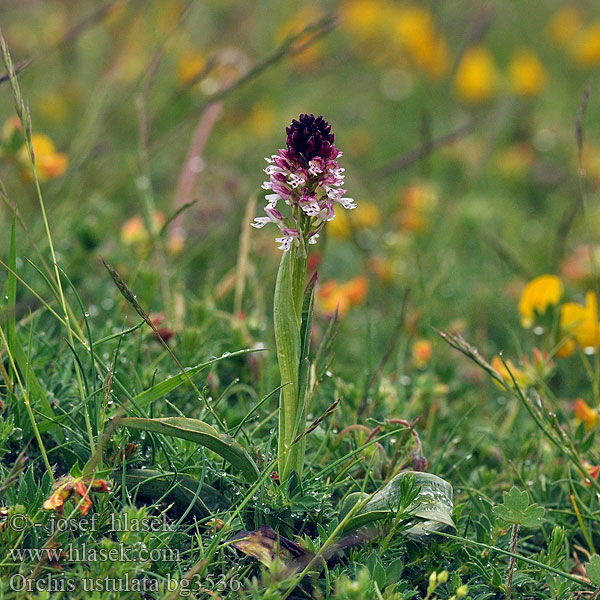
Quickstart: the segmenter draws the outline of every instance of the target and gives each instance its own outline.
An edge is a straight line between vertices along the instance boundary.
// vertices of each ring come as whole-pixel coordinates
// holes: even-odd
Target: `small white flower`
[[[271,219],[267,217],[255,217],[254,222],[251,223],[252,226],[258,229],[264,227],[267,223],[271,222]]]
[[[342,205],[344,208],[349,209],[353,209],[357,207],[357,205],[352,198],[340,198],[342,199],[338,199],[338,200]]]

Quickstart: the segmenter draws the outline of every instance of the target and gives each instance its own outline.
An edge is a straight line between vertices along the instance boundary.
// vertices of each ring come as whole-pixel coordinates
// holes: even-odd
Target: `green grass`
[[[598,243],[599,132],[594,68],[578,64],[571,49],[552,42],[545,27],[560,3],[493,3],[488,14],[472,3],[426,3],[436,27],[448,44],[449,64],[442,78],[431,78],[396,47],[385,18],[366,32],[348,22],[351,3],[331,1],[305,12],[297,2],[183,2],[53,2],[8,3],[0,10],[5,47],[0,77],[9,70],[9,53],[19,72],[0,81],[0,121],[19,117],[23,132],[6,127],[0,138],[0,220],[4,233],[0,254],[0,598],[230,598],[449,599],[466,585],[472,600],[592,598],[600,590],[599,484],[586,470],[600,463],[596,423],[588,429],[574,417],[576,397],[599,409],[600,352],[581,348],[568,358],[552,357],[552,372],[537,371],[525,384],[519,378],[535,348],[555,353],[561,311],[554,307],[537,319],[543,330],[521,328],[517,304],[525,282],[544,272],[563,276],[565,301],[583,302],[586,291],[598,289],[597,271],[583,258],[584,277],[571,277],[565,263],[579,245]],[[282,388],[275,347],[272,305],[280,253],[273,228],[254,231],[248,223],[261,212],[264,159],[284,144],[284,127],[301,112],[321,113],[333,124],[349,195],[361,206],[372,202],[378,218],[362,222],[360,208],[342,234],[331,226],[313,249],[320,257],[311,353],[315,390],[307,410],[306,455],[302,476],[278,481],[278,399]],[[498,64],[498,86],[487,102],[472,106],[457,96],[452,78],[465,43],[484,43]],[[429,489],[397,474],[420,470],[439,476],[454,488],[453,528],[410,529],[422,522],[412,500]],[[508,64],[516,47],[533,47],[547,72],[548,86],[530,99],[510,93]],[[369,292],[333,320],[323,292],[331,279],[341,284],[364,276]],[[45,181],[41,152],[32,171],[31,140],[46,133],[70,160],[64,175]],[[207,59],[195,85],[179,80],[180,61],[193,50]],[[238,538],[255,531],[279,559],[259,561]],[[70,487],[75,479],[88,491],[94,480],[110,481],[110,492],[90,491],[92,508]],[[65,481],[69,491],[61,518],[43,505]],[[423,227],[410,228],[411,199],[424,192]],[[592,4],[581,8],[585,26],[600,17]],[[579,173],[576,118],[583,138],[583,172]],[[135,215],[141,223],[131,240],[122,228]],[[432,354],[420,361],[415,343],[428,341]],[[184,248],[172,249],[178,227],[186,232]],[[437,142],[459,130],[452,143]]]

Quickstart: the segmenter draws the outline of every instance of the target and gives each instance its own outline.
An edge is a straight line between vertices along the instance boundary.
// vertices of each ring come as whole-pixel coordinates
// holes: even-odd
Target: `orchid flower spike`
[[[339,166],[337,160],[342,154],[334,144],[335,137],[329,124],[320,116],[301,114],[299,119],[293,119],[291,125],[286,128],[287,137],[286,141],[287,149],[280,149],[278,154],[265,159],[269,165],[264,169],[269,178],[261,187],[269,192],[266,196],[267,204],[265,208],[266,217],[256,217],[252,225],[258,229],[269,223],[274,223],[280,230],[281,236],[275,239],[281,249],[286,252],[294,245],[302,249],[302,254],[306,256],[306,244],[315,244],[325,223],[334,219],[336,202],[347,210],[357,207],[352,198],[345,197],[346,190],[341,187],[344,183],[344,169]],[[283,215],[276,207],[280,200],[291,208],[291,215]]]

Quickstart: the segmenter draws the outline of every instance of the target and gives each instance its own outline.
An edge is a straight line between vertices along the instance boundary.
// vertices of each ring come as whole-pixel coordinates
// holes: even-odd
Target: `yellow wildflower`
[[[552,17],[548,25],[548,35],[557,45],[565,45],[571,41],[582,27],[582,17],[579,8],[574,5],[568,5],[563,7],[556,13]]]
[[[430,12],[418,5],[407,5],[398,9],[393,19],[394,38],[402,47],[417,66],[424,69],[431,77],[438,78],[447,71],[449,64],[449,52],[444,38],[437,32],[433,18]]]
[[[382,0],[350,0],[343,3],[341,7],[342,25],[348,29],[352,35],[356,36],[363,40],[377,37],[381,32],[382,25],[384,22],[384,16],[389,8],[386,2]]]
[[[502,150],[499,154],[496,160],[496,165],[501,175],[510,180],[519,181],[523,180],[531,168],[535,160],[535,152],[533,147],[530,143],[522,142],[510,146]]]
[[[379,226],[381,222],[381,213],[377,205],[371,202],[362,201],[352,213],[338,212],[335,219],[329,223],[328,230],[331,235],[342,238],[347,238],[352,231],[358,231]]]
[[[535,319],[536,312],[540,314],[545,313],[549,306],[558,304],[563,294],[563,285],[561,279],[554,275],[541,275],[528,283],[522,291],[518,306],[519,314],[520,312],[522,326],[528,328],[532,326]]]
[[[46,181],[58,177],[64,173],[68,165],[68,157],[63,153],[56,152],[56,148],[54,143],[48,135],[36,133],[32,135],[32,143],[35,161],[36,172],[40,181]],[[24,144],[18,154],[18,159],[22,167],[22,174],[24,179],[31,180],[32,176],[28,166],[29,162],[28,153]]]
[[[600,346],[600,324],[598,321],[598,307],[596,294],[592,291],[586,293],[586,302],[585,306],[573,302],[569,302],[562,305],[560,319],[560,327],[563,332],[574,339],[580,347],[585,348],[591,347],[595,348]]]
[[[494,356],[491,362],[492,367],[498,372],[506,384],[511,387],[514,385],[513,381],[513,377],[520,388],[526,388],[532,385],[534,381],[532,377],[524,371],[515,366],[513,362],[509,359],[507,359],[503,362],[500,356]]]
[[[573,57],[575,61],[584,67],[592,67],[596,65],[600,62],[600,21],[595,21],[574,39],[570,49]]]
[[[177,80],[181,86],[186,86],[191,84],[196,81],[199,76],[203,73],[206,67],[206,59],[205,55],[195,50],[190,50],[182,54],[177,63]]]
[[[273,133],[274,127],[276,120],[276,113],[272,105],[263,103],[257,103],[250,112],[248,118],[248,125],[254,137],[261,138],[267,137]]]
[[[547,83],[547,74],[536,53],[529,49],[525,48],[520,48],[513,55],[509,67],[509,76],[511,89],[514,94],[520,96],[534,96],[541,92]]]
[[[64,91],[49,91],[40,97],[38,108],[39,111],[46,120],[54,122],[61,122],[66,120],[69,112],[69,104],[65,96]]]
[[[148,241],[148,233],[145,226],[144,219],[139,214],[127,220],[123,225],[121,229],[121,239],[122,243],[128,246],[142,244]]]
[[[454,83],[456,91],[460,98],[466,102],[475,104],[484,102],[490,99],[496,91],[498,74],[496,65],[492,56],[488,49],[482,46],[478,46],[467,49],[463,56],[458,67]]]
[[[576,421],[585,423],[585,429],[588,431],[595,427],[598,421],[598,412],[596,409],[592,409],[582,398],[578,398],[575,403],[575,408],[574,410]]]

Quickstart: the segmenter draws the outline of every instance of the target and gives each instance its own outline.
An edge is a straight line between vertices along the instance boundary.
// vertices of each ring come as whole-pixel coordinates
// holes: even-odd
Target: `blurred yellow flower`
[[[38,110],[46,120],[54,122],[61,122],[65,120],[69,111],[69,104],[65,96],[64,92],[54,91],[50,91],[40,96],[38,106]]]
[[[122,243],[127,246],[137,246],[140,250],[149,243],[151,238],[144,219],[141,215],[135,215],[126,221],[122,226],[120,235]],[[159,233],[166,221],[165,214],[161,211],[156,211],[153,216],[152,224],[155,234]]]
[[[381,213],[377,205],[371,202],[361,201],[355,210],[350,213],[346,211],[337,211],[335,219],[328,224],[328,232],[335,237],[347,238],[352,231],[359,231],[363,229],[379,227],[381,220]]]
[[[368,290],[368,280],[363,276],[358,276],[343,284],[339,284],[336,280],[329,280],[322,285],[317,293],[318,304],[325,314],[333,314],[337,308],[339,316],[344,316],[351,307],[361,304],[366,297]]]
[[[438,78],[447,71],[449,64],[449,51],[445,40],[442,35],[437,32],[433,17],[429,11],[422,7],[415,4],[402,6],[394,13],[392,26],[394,34],[393,39],[404,49],[415,64],[426,71],[431,77]]]
[[[458,67],[454,83],[456,91],[460,98],[466,102],[475,104],[484,102],[490,99],[496,91],[498,74],[496,65],[492,56],[488,49],[482,46],[478,46],[467,49],[462,58]]]
[[[565,45],[571,41],[582,27],[582,17],[579,8],[574,5],[568,5],[563,7],[551,17],[548,26],[548,34],[552,41],[559,45]]]
[[[388,3],[382,0],[348,0],[341,5],[342,26],[346,27],[353,34],[364,40],[374,37],[381,33],[382,26],[385,21],[385,16],[389,9]]]
[[[260,102],[253,107],[248,116],[248,125],[250,130],[255,137],[260,138],[267,137],[273,133],[276,121],[276,111],[272,105]]]
[[[66,154],[57,152],[55,145],[48,135],[37,133],[32,135],[32,143],[35,161],[37,176],[40,181],[46,181],[58,177],[64,173],[68,165],[68,158]],[[28,153],[25,145],[23,145],[18,154],[18,160],[21,165],[22,175],[25,180],[31,180],[33,177],[30,171]]]
[[[204,54],[195,50],[190,50],[180,55],[177,65],[177,81],[182,86],[186,86],[197,80],[197,79],[203,72],[206,67],[206,58]]]
[[[600,21],[595,21],[575,37],[573,41],[570,49],[573,59],[583,67],[592,67],[596,65],[600,62]]]
[[[312,34],[305,34],[298,39],[291,48],[292,64],[296,69],[304,71],[312,68],[316,66],[322,55],[323,49],[323,42],[319,41],[312,41]],[[280,44],[289,37],[299,34],[307,25],[316,21],[320,17],[320,13],[316,6],[303,6],[300,10],[293,15],[288,21],[286,21],[276,36],[276,41]]]
[[[566,303],[561,306],[560,323],[561,331],[574,339],[581,348],[595,348],[600,346],[600,324],[598,321],[598,307],[596,294],[592,291],[588,291],[586,295],[586,302],[585,306],[577,303],[571,302]]]
[[[511,387],[514,387],[513,377],[520,388],[526,388],[532,385],[534,381],[531,376],[515,366],[513,362],[509,359],[503,361],[500,356],[494,356],[491,362],[492,367],[498,372],[506,384]]]
[[[528,283],[522,291],[518,306],[522,326],[528,328],[532,326],[535,320],[536,312],[540,314],[545,313],[549,306],[558,304],[563,294],[563,285],[561,279],[554,275],[541,275]]]
[[[509,66],[509,77],[511,90],[515,95],[524,96],[532,96],[536,95],[542,91],[546,85],[547,81],[547,74],[536,53],[529,49],[525,48],[520,48],[513,53]]]
[[[121,228],[121,240],[124,245],[131,246],[145,243],[148,239],[148,233],[146,229],[143,217],[139,215],[135,215],[126,221]]]
[[[522,142],[510,146],[502,150],[496,160],[496,165],[501,175],[507,179],[518,181],[522,180],[530,170],[535,160],[535,151],[532,145],[527,142]]]
[[[414,363],[417,368],[422,368],[426,366],[430,361],[432,356],[432,345],[430,341],[426,339],[419,339],[415,340],[412,346],[412,356]]]
[[[598,420],[598,412],[596,409],[592,409],[582,398],[578,398],[575,403],[575,417],[578,422],[585,422],[585,429],[589,431],[597,424]]]
[[[185,246],[185,234],[182,228],[175,228],[171,230],[167,239],[167,249],[171,255],[177,255],[181,253]]]
[[[395,263],[391,260],[375,256],[373,256],[368,259],[368,266],[370,270],[379,280],[379,281],[385,285],[389,285],[393,280],[396,273]]]
[[[401,198],[401,204],[399,216],[400,222],[400,229],[409,231],[420,232],[426,230],[430,216],[437,206],[439,199],[437,189],[433,186],[427,183],[420,183],[409,186],[403,190]]]

